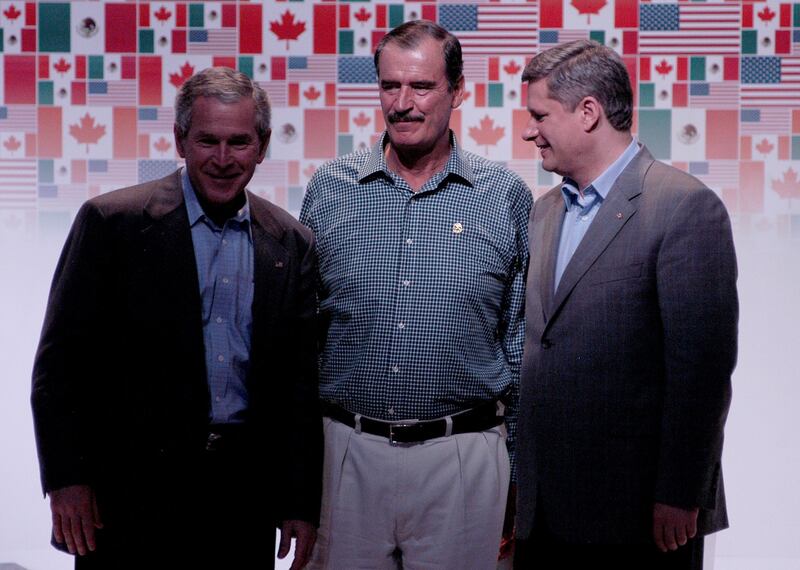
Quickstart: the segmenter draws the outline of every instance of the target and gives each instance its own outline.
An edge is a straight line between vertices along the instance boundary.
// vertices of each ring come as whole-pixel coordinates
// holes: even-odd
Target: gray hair
[[[459,40],[444,28],[436,23],[426,20],[416,20],[406,22],[394,28],[382,38],[376,48],[374,56],[374,63],[377,76],[379,77],[379,61],[382,50],[390,43],[395,44],[404,49],[411,49],[417,47],[424,39],[429,38],[441,43],[445,65],[445,70],[449,88],[451,92],[456,88],[463,74],[463,63],[461,46]]]
[[[244,98],[252,98],[255,104],[255,126],[258,136],[262,141],[266,137],[270,129],[271,110],[269,100],[266,93],[258,84],[243,73],[227,67],[213,67],[205,69],[189,78],[181,87],[177,94],[175,102],[175,124],[180,138],[184,138],[190,129],[192,117],[192,107],[195,100],[199,97],[213,97],[225,103],[235,103]]]
[[[560,102],[566,109],[573,111],[584,97],[592,96],[600,103],[610,124],[618,131],[629,131],[632,125],[633,97],[629,74],[620,56],[611,49],[591,40],[576,40],[559,45],[538,54],[528,63],[522,75],[522,82],[535,82],[541,79],[546,79],[550,97]]]

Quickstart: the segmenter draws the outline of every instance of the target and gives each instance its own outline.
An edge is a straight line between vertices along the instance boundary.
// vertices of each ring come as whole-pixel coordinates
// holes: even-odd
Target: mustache
[[[387,118],[388,122],[392,123],[411,122],[422,122],[424,119],[424,117],[416,115],[412,115],[407,113],[390,113]]]

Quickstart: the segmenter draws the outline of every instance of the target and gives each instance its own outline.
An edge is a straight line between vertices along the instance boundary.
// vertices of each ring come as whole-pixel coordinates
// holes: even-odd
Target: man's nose
[[[539,134],[538,123],[535,119],[531,118],[526,125],[524,129],[521,134],[522,139],[526,141],[530,141],[536,138]]]
[[[219,166],[224,166],[228,165],[231,161],[232,157],[232,150],[230,146],[223,142],[221,142],[216,146],[214,154],[214,159],[215,163]]]
[[[398,95],[395,106],[397,111],[402,112],[411,110],[414,105],[414,95],[413,90],[408,86],[401,86]]]

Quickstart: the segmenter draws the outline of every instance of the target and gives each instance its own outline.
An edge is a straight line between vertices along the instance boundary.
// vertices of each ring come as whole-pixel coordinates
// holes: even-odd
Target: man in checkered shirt
[[[373,149],[341,157],[317,170],[308,186],[300,218],[316,233],[319,261],[320,311],[329,328],[321,356],[320,392],[325,410],[325,468],[321,526],[312,564],[316,568],[496,568],[511,471],[519,372],[524,333],[523,308],[530,192],[520,178],[500,166],[460,149],[448,125],[451,113],[465,97],[459,40],[435,23],[416,21],[397,27],[380,42],[375,55],[381,105],[387,129]]]

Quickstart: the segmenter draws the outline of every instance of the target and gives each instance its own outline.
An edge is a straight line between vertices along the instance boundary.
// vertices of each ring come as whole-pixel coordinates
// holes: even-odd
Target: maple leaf
[[[154,142],[153,146],[159,153],[163,154],[167,152],[171,148],[171,144],[165,137],[161,136],[158,141]]]
[[[170,73],[170,83],[177,88],[180,88],[185,81],[192,76],[194,71],[194,67],[187,61],[184,65],[180,67],[180,73]]]
[[[774,18],[776,14],[774,11],[770,10],[769,6],[765,6],[762,10],[757,13],[759,19],[766,23],[770,21]]]
[[[161,7],[158,11],[154,12],[154,16],[162,25],[169,19],[172,14],[169,10],[167,10],[165,6],[161,6]]]
[[[314,101],[320,97],[321,91],[317,90],[313,84],[308,89],[303,92],[303,95],[310,101]]]
[[[22,13],[12,3],[9,8],[3,11],[3,14],[10,20],[16,20]]]
[[[354,124],[359,127],[362,128],[368,125],[371,121],[370,117],[362,111],[357,116],[353,118]]]
[[[308,178],[309,178],[314,174],[316,170],[316,166],[312,163],[311,163],[304,169],[303,170],[303,174]]]
[[[504,136],[505,129],[502,126],[494,127],[494,120],[487,115],[480,121],[480,127],[469,127],[469,136],[474,139],[477,144],[486,146],[486,155],[488,156],[489,146],[494,145]]]
[[[86,152],[89,153],[89,144],[95,144],[105,135],[106,129],[104,125],[95,125],[95,118],[90,116],[88,112],[80,119],[80,125],[76,124],[70,125],[69,132],[71,136],[75,138],[78,143],[86,144]]]
[[[796,172],[790,167],[787,171],[783,173],[783,180],[772,180],[772,189],[782,198],[789,199],[796,198],[800,198],[800,180],[798,180],[798,173]]]
[[[359,11],[354,14],[354,16],[359,22],[363,24],[370,19],[371,13],[367,11],[363,6]]]
[[[592,14],[599,14],[599,11],[607,4],[607,0],[571,0],[571,4],[577,9],[579,14],[587,14],[587,23],[590,23],[590,18]]]
[[[22,143],[18,140],[12,135],[10,138],[3,142],[3,146],[10,152],[12,153],[19,149]]]
[[[71,64],[62,57],[53,66],[56,71],[62,75],[71,69]]]
[[[773,149],[774,145],[769,142],[765,137],[756,147],[759,152],[764,155],[768,155]]]
[[[655,71],[661,75],[664,76],[668,75],[672,70],[673,66],[668,63],[665,59],[661,59],[663,60],[655,67]]]
[[[274,21],[270,22],[270,30],[276,35],[278,39],[286,41],[286,49],[289,50],[289,40],[297,40],[300,35],[305,31],[306,27],[305,22],[299,21],[295,22],[295,16],[288,9],[282,14],[280,22]]]
[[[521,66],[520,66],[513,60],[512,60],[502,68],[510,75],[515,75],[521,70]]]

